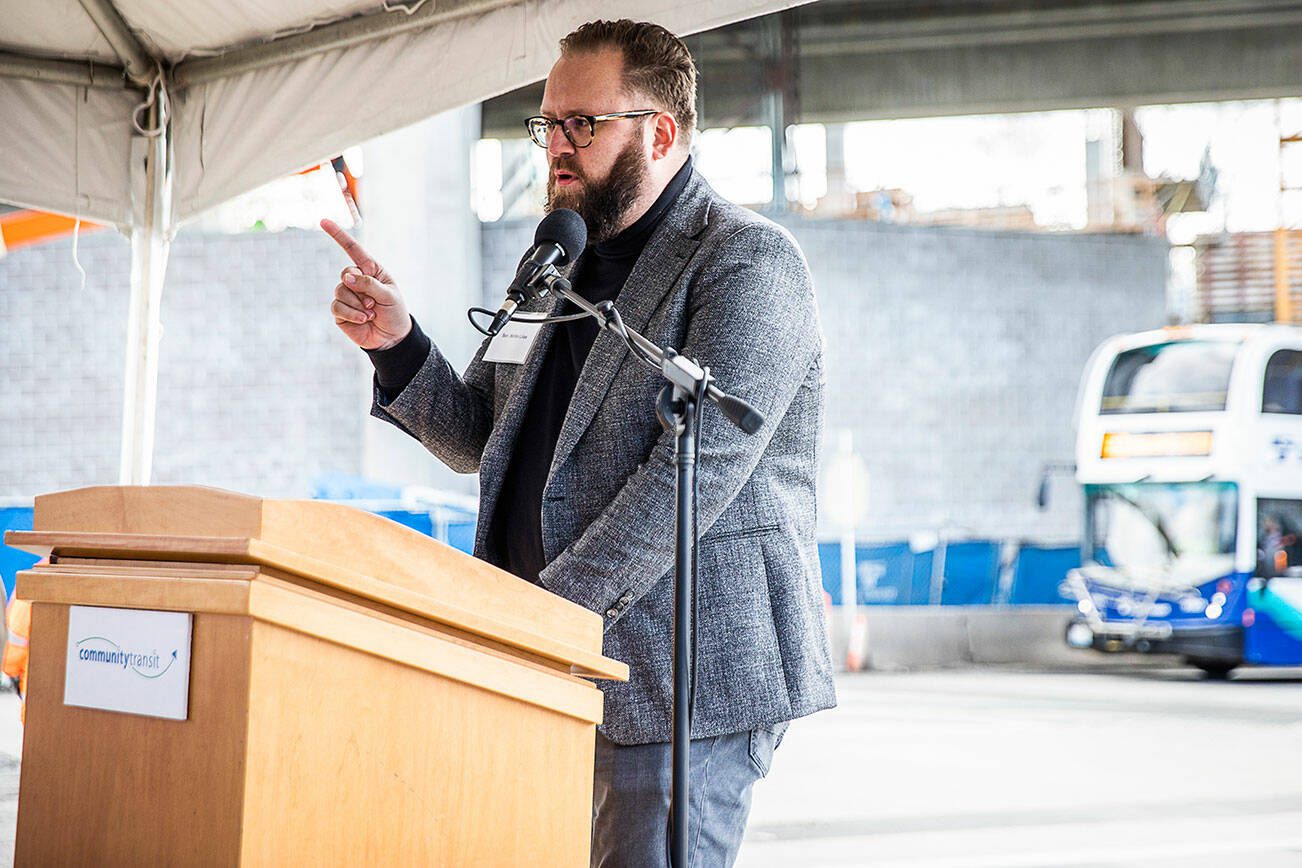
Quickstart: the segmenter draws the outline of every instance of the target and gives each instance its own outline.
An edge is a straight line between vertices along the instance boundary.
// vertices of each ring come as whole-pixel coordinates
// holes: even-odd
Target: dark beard
[[[550,212],[559,208],[571,208],[583,218],[588,229],[588,242],[592,244],[604,242],[615,236],[620,229],[623,219],[636,201],[647,174],[638,137],[631,137],[627,146],[619,153],[606,178],[596,184],[565,156],[558,157],[552,165],[574,173],[582,183],[582,191],[561,190],[556,187],[554,174],[548,173],[546,210]]]

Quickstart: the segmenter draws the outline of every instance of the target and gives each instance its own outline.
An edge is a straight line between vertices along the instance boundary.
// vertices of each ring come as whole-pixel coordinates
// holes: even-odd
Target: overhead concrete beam
[[[935,9],[930,14],[898,12],[897,17],[821,18],[817,8],[805,15],[801,31],[804,54],[856,54],[979,45],[1014,44],[1299,25],[1302,21],[1302,6],[1295,0],[1165,0],[1130,3],[1094,3],[1056,7],[1047,4],[1008,11],[986,8],[966,13]],[[706,34],[702,40],[710,57],[742,59],[742,49],[725,41],[720,34]],[[835,17],[837,7],[830,7]]]
[[[979,45],[960,40],[907,50],[873,51],[851,42],[820,45],[802,37],[798,69],[800,108],[792,123],[826,123],[879,119],[1038,111],[1098,107],[1302,96],[1302,23],[1279,26],[1083,38],[1007,44],[994,38]],[[736,51],[716,53],[708,46],[701,48],[701,128],[763,124],[764,69]],[[485,136],[518,137],[520,119],[536,111],[542,87],[533,85],[486,103],[483,118]]]
[[[966,47],[884,54],[851,64],[843,57],[806,57],[801,66],[802,122],[812,122],[1017,112],[1302,96],[1302,26],[1287,27],[1072,41],[1015,46]],[[753,96],[731,86],[736,79],[725,73],[718,76],[720,86],[707,103],[716,117],[753,117]]]

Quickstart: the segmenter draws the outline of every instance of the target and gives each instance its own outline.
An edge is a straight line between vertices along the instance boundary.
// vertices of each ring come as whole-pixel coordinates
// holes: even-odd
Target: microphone
[[[487,330],[489,336],[495,335],[509,322],[518,306],[528,298],[535,297],[534,287],[553,267],[566,265],[584,249],[587,241],[587,228],[581,216],[571,209],[557,209],[546,216],[537,227],[532,248],[507,291],[505,299]]]

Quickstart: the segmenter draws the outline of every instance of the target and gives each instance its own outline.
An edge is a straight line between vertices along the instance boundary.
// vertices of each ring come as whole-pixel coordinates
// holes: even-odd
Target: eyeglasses
[[[569,142],[576,148],[586,148],[591,144],[595,135],[595,127],[597,123],[616,119],[640,117],[657,114],[658,110],[637,110],[596,115],[574,115],[561,119],[556,119],[539,116],[529,118],[525,122],[525,126],[533,142],[543,148],[547,148],[552,129],[558,125]]]

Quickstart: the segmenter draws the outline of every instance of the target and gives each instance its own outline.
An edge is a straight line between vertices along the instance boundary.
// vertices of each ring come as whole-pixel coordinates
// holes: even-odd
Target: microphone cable
[[[590,316],[586,311],[575,314],[549,317],[535,317],[526,315],[512,316],[509,322],[516,322],[546,324],[573,321]],[[475,318],[476,313],[486,315],[491,320],[498,312],[479,307],[472,307],[467,310],[467,316],[472,326],[483,335],[493,337],[486,328],[480,325]]]

